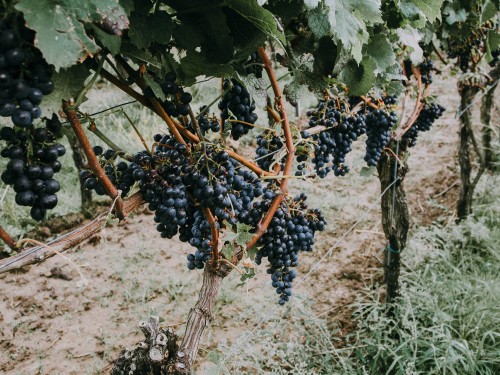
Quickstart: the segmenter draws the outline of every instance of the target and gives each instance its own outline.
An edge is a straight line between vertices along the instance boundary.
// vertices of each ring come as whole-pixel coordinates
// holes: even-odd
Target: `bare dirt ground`
[[[136,324],[152,314],[161,316],[181,333],[190,307],[194,304],[201,281],[201,273],[186,270],[185,256],[192,251],[189,246],[178,241],[161,239],[152,222],[152,216],[143,212],[130,217],[125,224],[106,227],[98,237],[65,254],[71,262],[56,256],[37,266],[0,276],[0,374],[105,374],[121,349],[134,344],[142,338]],[[363,163],[360,151],[355,151],[348,161],[353,166],[349,177],[339,178],[332,176],[314,183],[293,182],[292,189],[304,191],[309,195],[310,206],[322,208],[329,225],[326,231],[319,234],[315,252],[302,254],[299,275],[308,275],[295,290],[293,301],[285,308],[275,308],[276,297],[263,267],[255,278],[241,288],[238,275],[235,271],[228,277],[221,292],[214,322],[203,337],[197,373],[205,373],[208,353],[224,340],[228,347],[239,342],[243,332],[247,332],[270,313],[279,317],[303,311],[325,320],[342,337],[350,327],[348,304],[366,288],[380,282],[382,251],[385,244],[380,222],[379,189],[377,177],[360,177],[359,172]],[[456,160],[457,126],[455,111],[458,106],[454,79],[434,84],[433,93],[447,109],[445,115],[428,134],[422,134],[409,160],[410,169],[405,183],[415,225],[428,225],[434,221],[446,222],[452,218],[458,189]],[[358,225],[343,238],[344,234],[358,221]]]

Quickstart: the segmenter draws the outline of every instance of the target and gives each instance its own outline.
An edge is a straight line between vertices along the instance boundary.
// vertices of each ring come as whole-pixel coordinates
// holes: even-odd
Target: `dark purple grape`
[[[12,115],[11,118],[14,125],[22,127],[26,127],[30,125],[31,125],[32,120],[31,113],[28,111],[20,109],[16,109]]]
[[[34,207],[31,208],[30,214],[33,219],[37,221],[42,221],[46,214],[46,209],[34,206]]]

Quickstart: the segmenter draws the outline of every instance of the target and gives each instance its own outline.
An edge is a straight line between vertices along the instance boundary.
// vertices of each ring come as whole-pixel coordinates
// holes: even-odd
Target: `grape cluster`
[[[240,122],[233,122],[231,128],[231,135],[234,140],[238,140],[242,136],[248,133],[252,126],[242,123],[243,122],[254,124],[257,120],[258,116],[254,111],[256,107],[254,102],[251,98],[249,93],[245,87],[241,83],[234,79],[223,81],[223,91],[229,90],[224,95],[218,105],[218,107],[221,111],[221,117],[224,122],[231,117]],[[224,128],[225,123],[223,123]]]
[[[337,102],[333,99],[320,101],[317,108],[306,113],[310,117],[308,125],[309,129],[316,126],[325,126],[327,129],[317,134],[311,136],[312,140],[315,141],[313,162],[317,173],[319,177],[323,178],[333,169],[335,176],[343,176],[350,170],[345,164],[345,157],[352,149],[352,143],[357,140],[360,136],[366,132],[365,115],[361,113],[349,113],[344,103],[337,109]],[[301,134],[304,139],[310,137],[307,130]],[[299,166],[299,170],[296,174],[302,174],[305,170]],[[331,166],[327,165],[331,162]]]
[[[382,100],[385,106],[393,106],[397,104],[397,96],[395,95],[387,95],[383,97]]]
[[[244,64],[245,74],[247,75],[254,74],[256,78],[262,78],[263,72],[262,60],[261,59],[258,53],[259,52],[255,52],[251,53],[248,59]]]
[[[433,62],[430,58],[426,57],[423,62],[418,65],[419,70],[421,75],[421,79],[422,83],[427,84],[433,83],[432,72],[436,70]],[[411,60],[404,60],[405,72],[408,79],[413,75],[412,66]]]
[[[390,135],[391,129],[398,123],[398,116],[393,112],[389,113],[382,109],[378,109],[370,112],[366,117],[366,131],[367,135],[366,146],[366,153],[364,159],[367,163],[368,166],[375,166],[380,158],[383,150],[390,140]]]
[[[167,72],[162,80],[153,74],[154,81],[159,84],[166,98],[163,102],[162,105],[167,114],[172,117],[188,116],[190,111],[190,104],[192,100],[192,95],[187,92],[183,92],[182,90],[176,82],[178,76],[173,72]],[[148,97],[154,97],[155,95],[151,87],[146,87],[144,90],[144,95]]]
[[[298,251],[312,251],[315,232],[324,230],[325,221],[319,210],[309,210],[305,201],[308,197],[304,194],[301,195],[280,204],[267,230],[256,245],[263,246],[256,256],[255,262],[259,265],[266,256],[270,264],[267,272],[271,275],[272,286],[276,289],[276,293],[280,295],[279,304],[283,305],[288,300],[292,293],[292,283],[297,274],[295,270],[291,269],[299,264]],[[263,199],[255,204],[248,214],[246,223],[255,227],[262,218],[263,213],[267,212],[276,194],[271,186],[264,189]]]
[[[257,164],[264,170],[269,170],[274,161],[276,155],[278,151],[282,149],[284,145],[281,139],[273,133],[266,132],[265,133],[257,136],[256,160]],[[284,160],[280,160],[280,164],[282,170],[284,167]]]
[[[474,51],[476,46],[477,48],[481,42],[478,38],[471,38],[470,41],[462,44],[459,44],[453,41],[450,42],[447,52],[450,59],[455,59],[456,57],[460,69],[465,73],[469,68]]]
[[[34,119],[39,118],[42,112],[39,106],[44,96],[53,92],[54,86],[51,80],[52,70],[42,56],[38,49],[33,46],[34,34],[24,26],[21,21],[14,17],[4,20],[0,20],[0,116],[11,118],[13,124],[20,127],[27,127],[31,125]]]
[[[417,139],[419,132],[429,131],[434,122],[445,112],[445,108],[438,104],[434,103],[429,104],[427,102],[422,109],[418,117],[413,125],[407,130],[403,136],[402,140],[407,143],[410,148],[416,145]]]
[[[242,223],[256,227],[269,208],[272,200],[276,196],[274,183],[264,188],[260,179],[230,158],[227,152],[211,145],[201,144],[189,152],[186,146],[168,135],[157,134],[154,139],[157,144],[152,153],[142,151],[134,155],[130,163],[121,161],[114,166],[114,159],[118,156],[111,150],[104,152],[100,146],[95,146],[94,150],[112,183],[125,192],[133,185],[137,184],[150,210],[154,211],[154,220],[162,237],[171,238],[178,234],[180,240],[188,243],[196,249],[194,253],[187,255],[187,269],[202,269],[212,258],[212,231],[204,211],[208,207],[214,216],[217,229],[229,228],[233,231],[237,224]],[[311,251],[314,241],[314,232],[324,228],[324,220],[318,210],[309,210],[303,201],[307,198],[303,195],[282,204],[265,235],[257,244],[257,248],[262,248],[256,257],[259,264],[264,256],[272,263],[269,272],[273,274],[273,284],[280,293],[280,305],[287,301],[291,293],[291,284],[297,273],[289,268],[298,265],[298,251]],[[86,187],[105,193],[99,182],[89,171],[82,171],[82,176],[85,180]],[[281,244],[279,250],[276,244]]]
[[[435,69],[433,61],[429,59],[425,59],[419,66],[419,68],[421,75],[421,79],[422,83],[427,84],[431,84],[433,81],[432,77],[432,73]]]
[[[119,155],[113,150],[106,150],[105,152],[101,146],[94,146],[93,149],[94,153],[99,159],[100,164],[109,180],[121,191],[121,197],[126,197],[135,182],[141,180],[144,172],[138,168],[137,164],[132,163],[128,164],[124,161],[115,162]],[[93,172],[89,170],[82,170],[80,173],[80,178],[87,190],[95,191],[96,194],[101,195],[106,195],[106,191],[103,184]],[[134,174],[134,173],[136,169],[140,170]]]
[[[5,170],[1,176],[1,180],[8,185],[12,185],[16,194],[15,201],[18,205],[31,207],[30,215],[35,221],[41,221],[46,215],[47,210],[52,209],[57,205],[58,199],[56,194],[60,189],[60,183],[52,177],[61,170],[61,162],[57,159],[66,153],[64,146],[56,142],[56,137],[60,130],[61,124],[56,117],[47,122],[45,127],[36,128],[32,126],[28,128],[17,128],[3,127],[0,131],[0,140],[6,141],[7,147],[2,150],[1,156],[10,159]]]
[[[198,118],[198,123],[201,131],[203,135],[210,131],[215,132],[219,132],[220,130],[220,124],[217,118],[213,116],[209,116],[206,112],[208,112],[207,107],[203,105],[200,109],[200,114],[202,111],[206,111],[203,115]]]

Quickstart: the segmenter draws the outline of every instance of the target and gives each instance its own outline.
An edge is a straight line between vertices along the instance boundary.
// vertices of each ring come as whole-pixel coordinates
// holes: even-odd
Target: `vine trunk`
[[[386,148],[392,149],[393,153],[384,153],[377,166],[378,174],[381,186],[381,191],[387,191],[382,197],[381,201],[382,221],[383,228],[387,241],[387,245],[384,255],[384,279],[387,289],[387,294],[386,301],[391,304],[398,295],[399,287],[400,259],[401,253],[406,245],[407,237],[409,226],[409,214],[403,182],[407,171],[407,166],[402,157],[406,147],[404,144],[398,145],[398,141],[392,140]],[[398,159],[393,155],[397,155]]]

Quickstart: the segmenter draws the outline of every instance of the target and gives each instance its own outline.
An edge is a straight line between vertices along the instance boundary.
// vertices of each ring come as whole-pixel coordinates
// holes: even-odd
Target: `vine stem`
[[[98,216],[93,220],[81,227],[71,232],[61,236],[46,244],[50,247],[44,246],[36,246],[25,249],[17,255],[0,260],[0,274],[32,264],[39,263],[50,257],[56,255],[56,251],[60,253],[70,249],[82,243],[101,231],[104,224],[108,222],[109,218],[109,212],[107,211]],[[139,192],[124,200],[124,212],[128,214],[144,202],[143,195]]]
[[[412,66],[412,71],[417,80],[417,96],[414,108],[412,113],[396,138],[397,139],[401,139],[402,136],[410,129],[417,119],[421,111],[424,106],[422,99],[426,98],[428,94],[429,89],[429,85],[425,85],[424,91],[422,88],[422,83],[420,70]]]
[[[16,248],[16,242],[0,225],[0,238],[5,242],[7,246],[13,250],[17,249]]]
[[[281,121],[281,119],[277,113],[268,105],[267,107],[266,105],[266,109],[269,115],[273,118],[276,123],[280,123]]]
[[[219,232],[217,228],[216,220],[211,211],[208,207],[204,207],[203,210],[205,216],[209,224],[211,232],[211,238],[210,244],[212,248],[212,266],[216,268],[219,257]]]
[[[290,126],[287,114],[280,89],[270,60],[265,52],[264,48],[260,47],[258,51],[271,84],[275,98],[275,107],[281,119],[282,119],[281,124],[285,139],[285,143],[287,151],[284,168],[280,185],[280,194],[277,194],[273,200],[268,211],[256,229],[256,233],[246,245],[247,249],[253,248],[258,241],[266,231],[273,217],[287,193],[288,176],[291,174],[295,152]]]
[[[102,182],[107,193],[112,199],[117,199],[116,204],[116,215],[120,221],[126,217],[124,211],[123,202],[116,188],[107,177],[96,156],[93,151],[89,141],[78,118],[77,113],[72,104],[74,104],[72,100],[69,102],[67,101],[63,101],[63,109],[84,152],[87,158],[89,167],[98,178]]]
[[[181,135],[176,125],[173,121],[171,117],[167,114],[163,107],[156,98],[149,98],[149,100],[152,104],[158,114],[166,123],[171,133],[178,142],[182,144],[187,145],[185,140],[184,139]]]
[[[264,170],[244,157],[240,155],[234,151],[230,149],[225,149],[225,150],[229,155],[232,158],[251,170],[259,176],[261,177],[264,176],[275,176],[276,174],[277,173],[266,171]]]
[[[364,96],[360,96],[360,99],[367,105],[372,108],[376,110],[380,108],[375,104],[372,101],[372,100]]]

